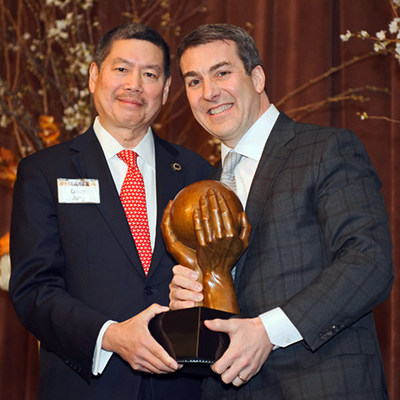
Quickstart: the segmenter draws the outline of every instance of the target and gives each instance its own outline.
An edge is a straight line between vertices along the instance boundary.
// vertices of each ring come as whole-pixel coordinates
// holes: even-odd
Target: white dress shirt
[[[145,136],[135,148],[128,150],[133,150],[138,154],[137,163],[139,169],[143,177],[145,188],[147,210],[152,250],[154,250],[155,237],[156,233],[157,201],[156,194],[155,151],[153,135],[150,126]],[[97,116],[93,125],[94,131],[103,151],[117,190],[119,194],[128,168],[127,164],[116,155],[125,148],[102,127]],[[104,334],[110,324],[116,322],[110,320],[105,323],[99,333],[93,358],[92,369],[92,374],[97,375],[102,373],[113,353],[102,349],[101,347]]]
[[[271,105],[243,136],[233,150],[238,153],[244,156],[235,169],[235,176],[237,191],[237,195],[241,201],[244,208],[246,207],[247,200],[251,185],[269,135],[279,115],[279,112],[274,105]],[[275,349],[281,347],[286,347],[303,339],[300,333],[279,306],[260,315],[261,320]],[[221,152],[222,164],[227,153],[232,149],[221,143]]]

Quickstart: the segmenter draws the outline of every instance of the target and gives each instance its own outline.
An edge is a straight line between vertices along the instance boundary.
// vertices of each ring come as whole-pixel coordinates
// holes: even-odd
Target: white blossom
[[[6,128],[11,121],[10,120],[5,114],[3,114],[0,119],[0,127],[5,128]]]
[[[368,32],[364,30],[361,30],[360,32],[360,36],[363,38],[368,38],[370,36]]]
[[[399,61],[400,63],[400,42],[398,42],[397,44],[396,42],[395,51],[395,56]]]
[[[8,254],[4,254],[0,259],[0,289],[7,291],[8,291],[10,275],[11,273],[11,268],[10,255]]]
[[[344,42],[348,41],[353,35],[348,29],[345,34],[341,34],[340,37],[340,39]]]
[[[389,24],[389,32],[393,34],[398,32],[400,28],[400,18],[394,18]]]
[[[59,8],[62,9],[68,5],[71,1],[72,0],[46,0],[46,5],[49,6],[54,6]]]
[[[75,47],[70,47],[69,51],[73,57],[72,56],[72,61],[68,69],[73,73],[78,70],[80,74],[84,76],[87,76],[90,64],[92,61],[92,55],[91,50],[87,44],[83,42],[78,43]]]
[[[65,40],[69,37],[68,36],[67,32],[65,32],[57,28],[53,27],[49,29],[48,34],[47,33],[48,38],[53,38],[57,39],[59,38]]]
[[[378,32],[377,31],[376,36],[377,38],[382,41],[386,39],[386,31],[384,30],[382,30]]]
[[[389,42],[385,41],[387,42],[375,42],[373,46],[374,51],[378,53],[386,50],[387,49],[386,47]]]
[[[55,29],[59,30],[60,31],[65,30],[67,27],[67,21],[65,20],[56,20],[55,23]]]
[[[78,91],[80,92],[79,93],[80,98],[85,98],[91,95],[90,94],[90,93],[88,88],[87,88],[83,90]]]
[[[92,8],[93,6],[93,0],[84,0],[82,4],[82,8],[85,10],[88,10]]]
[[[67,107],[64,111],[63,122],[66,130],[80,129],[81,131],[85,130],[90,126],[91,122],[91,116],[89,108],[87,106],[89,99],[85,98],[86,99],[81,99],[77,102],[72,105],[74,106]]]

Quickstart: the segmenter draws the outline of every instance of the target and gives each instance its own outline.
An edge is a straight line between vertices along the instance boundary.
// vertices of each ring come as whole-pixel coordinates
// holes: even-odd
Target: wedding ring
[[[246,382],[246,380],[241,377],[240,374],[239,372],[238,377],[242,382]]]

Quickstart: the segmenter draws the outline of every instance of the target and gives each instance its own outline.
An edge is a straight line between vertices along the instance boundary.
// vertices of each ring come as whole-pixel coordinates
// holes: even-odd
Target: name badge
[[[97,179],[76,179],[58,178],[57,181],[58,195],[58,199],[59,203],[95,203],[99,204],[100,202],[99,183]]]

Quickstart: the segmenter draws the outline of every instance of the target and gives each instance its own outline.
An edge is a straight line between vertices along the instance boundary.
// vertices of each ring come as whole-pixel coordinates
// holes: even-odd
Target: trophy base
[[[235,315],[227,312],[203,307],[195,307],[186,309],[169,311],[157,315],[149,322],[149,329],[151,334],[178,363],[183,364],[182,372],[201,374],[207,374],[211,373],[210,365],[220,358],[227,348],[230,342],[229,337],[226,333],[210,331],[204,324],[204,321],[217,318],[228,319]]]

